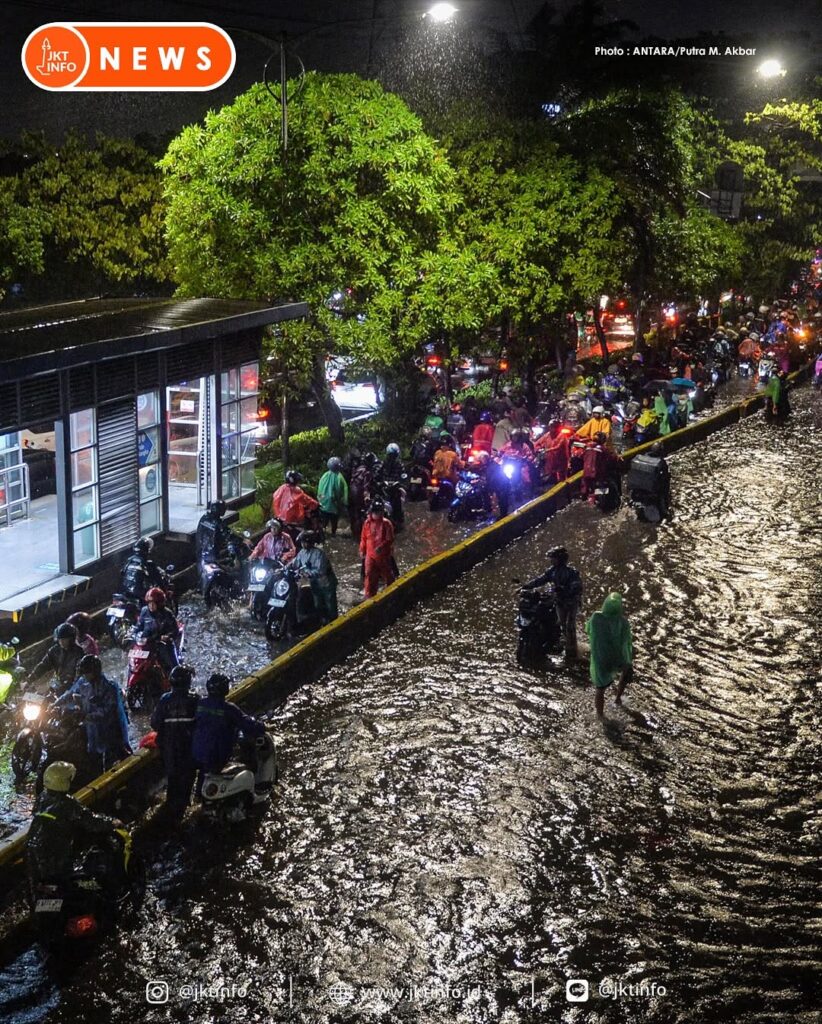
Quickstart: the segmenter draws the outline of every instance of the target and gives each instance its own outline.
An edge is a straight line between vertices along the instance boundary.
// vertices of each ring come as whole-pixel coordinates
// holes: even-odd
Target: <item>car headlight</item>
[[[275,595],[281,598],[286,596],[289,591],[289,583],[286,579],[282,579],[277,582],[274,588]]]
[[[256,567],[253,572],[254,580],[257,582],[262,582],[266,577],[268,570],[262,567]]]
[[[39,704],[31,703],[26,703],[23,708],[23,718],[28,722],[33,722],[40,716],[41,708]]]

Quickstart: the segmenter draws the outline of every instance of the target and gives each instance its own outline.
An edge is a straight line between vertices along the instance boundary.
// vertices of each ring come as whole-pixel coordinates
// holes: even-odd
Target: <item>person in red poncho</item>
[[[303,478],[299,472],[291,470],[286,474],[285,483],[273,493],[271,513],[284,524],[303,526],[311,513],[319,507],[319,502],[303,491],[299,484]]]
[[[543,472],[546,485],[551,486],[566,479],[568,475],[570,452],[570,428],[564,429],[560,420],[552,420],[548,426],[548,431],[534,443],[535,451],[544,457]]]
[[[371,504],[368,517],[362,529],[360,541],[360,553],[364,561],[364,589],[366,598],[374,597],[377,592],[381,581],[388,585],[396,579],[397,574],[393,551],[395,533],[393,525],[389,519],[385,518],[385,504],[381,499],[375,499]]]

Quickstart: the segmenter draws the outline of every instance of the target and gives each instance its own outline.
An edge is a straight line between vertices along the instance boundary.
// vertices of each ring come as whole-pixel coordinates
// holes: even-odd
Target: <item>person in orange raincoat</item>
[[[289,471],[286,475],[284,484],[273,493],[271,510],[273,515],[285,524],[302,526],[311,513],[319,507],[319,502],[302,490],[299,484],[303,479],[302,475],[296,471]]]
[[[385,516],[385,503],[380,499],[375,499],[371,504],[368,516],[362,529],[360,541],[360,554],[364,561],[364,589],[366,598],[374,597],[377,592],[381,581],[388,585],[396,579],[397,573],[393,553],[395,533],[393,524]]]
[[[543,472],[547,486],[566,480],[568,474],[570,451],[570,428],[564,428],[560,420],[553,420],[549,423],[547,432],[535,442],[534,447],[536,452],[544,455]]]

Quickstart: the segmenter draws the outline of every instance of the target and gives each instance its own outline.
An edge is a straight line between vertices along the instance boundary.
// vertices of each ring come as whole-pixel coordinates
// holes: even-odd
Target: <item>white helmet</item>
[[[604,416],[604,408],[602,405],[598,405],[592,408],[592,415]]]

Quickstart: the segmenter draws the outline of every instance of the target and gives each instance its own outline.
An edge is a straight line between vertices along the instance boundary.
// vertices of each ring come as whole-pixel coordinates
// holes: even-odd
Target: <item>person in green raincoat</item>
[[[332,536],[336,536],[339,517],[348,508],[348,486],[342,471],[343,467],[341,460],[333,455],[327,462],[327,471],[320,477],[317,494],[322,523],[324,527],[330,526]]]
[[[781,372],[771,374],[765,389],[766,403],[765,416],[767,420],[783,420],[787,418],[789,410],[786,393],[786,374]]]
[[[620,592],[611,592],[604,601],[600,612],[594,612],[586,624],[585,629],[590,641],[590,678],[595,687],[595,705],[598,718],[603,716],[605,691],[619,674],[620,678],[616,694],[616,703],[620,703],[622,694],[632,676],[633,668],[633,645],[630,625],[623,613],[622,598]]]
[[[658,419],[658,430],[660,437],[671,433],[671,429],[668,407],[663,396],[658,393],[654,399],[654,410]]]

